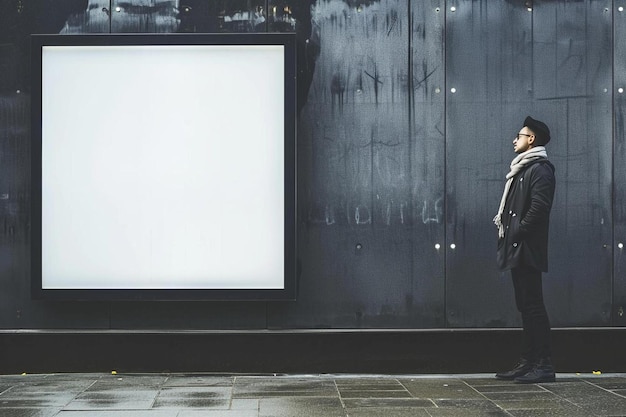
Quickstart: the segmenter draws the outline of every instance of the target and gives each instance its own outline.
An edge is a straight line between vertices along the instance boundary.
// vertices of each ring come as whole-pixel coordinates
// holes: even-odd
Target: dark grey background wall
[[[548,152],[557,169],[558,186],[552,220],[550,273],[545,276],[545,295],[554,327],[626,326],[626,260],[621,243],[626,241],[626,150],[625,145],[626,31],[626,0],[500,0],[319,0],[175,1],[135,0],[128,2],[93,0],[0,0],[0,329],[172,329],[176,330],[369,329],[494,328],[519,326],[508,276],[497,272],[494,262],[496,239],[492,223],[513,152],[511,142],[526,114],[544,120],[553,130]],[[29,211],[30,169],[28,33],[65,33],[108,32],[142,32],[296,31],[299,39],[299,166],[298,253],[301,269],[296,302],[43,302],[30,299]]]

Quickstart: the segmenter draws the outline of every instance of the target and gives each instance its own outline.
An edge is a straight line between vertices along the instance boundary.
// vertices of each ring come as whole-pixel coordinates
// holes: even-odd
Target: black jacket
[[[505,237],[498,240],[497,260],[500,270],[506,270],[521,266],[529,266],[544,272],[548,272],[548,242],[549,220],[555,189],[555,167],[546,159],[540,159],[530,164],[514,177],[501,219],[505,229]]]

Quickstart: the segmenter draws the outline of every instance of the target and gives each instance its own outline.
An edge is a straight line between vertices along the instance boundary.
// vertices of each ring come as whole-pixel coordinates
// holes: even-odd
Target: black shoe
[[[509,371],[504,372],[500,372],[495,375],[497,379],[509,380],[513,380],[516,378],[524,375],[531,371],[535,366],[534,362],[524,358],[521,358],[515,368]]]
[[[551,362],[549,358],[544,358],[539,361],[532,370],[524,375],[516,377],[514,380],[515,383],[527,384],[538,383],[551,382],[555,382],[555,372]]]

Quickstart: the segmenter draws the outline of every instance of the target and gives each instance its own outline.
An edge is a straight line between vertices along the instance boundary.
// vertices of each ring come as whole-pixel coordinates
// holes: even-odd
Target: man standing
[[[528,116],[525,120],[522,128],[513,140],[514,150],[517,155],[511,163],[498,213],[494,219],[499,235],[497,255],[498,267],[503,271],[510,270],[514,287],[516,305],[522,317],[523,330],[521,359],[511,371],[496,373],[497,378],[522,383],[555,382],[555,373],[551,361],[550,334],[550,324],[544,304],[542,286],[542,272],[548,271],[548,239],[549,219],[555,188],[555,167],[548,161],[545,146],[550,140],[550,133],[547,125]]]

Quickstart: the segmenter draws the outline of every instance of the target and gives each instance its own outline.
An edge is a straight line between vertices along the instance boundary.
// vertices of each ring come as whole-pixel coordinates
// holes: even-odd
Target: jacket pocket
[[[516,213],[512,212],[510,215],[508,224],[505,230],[506,241],[512,245],[521,243],[522,239],[522,236],[520,228],[520,220],[521,216],[517,215]]]

